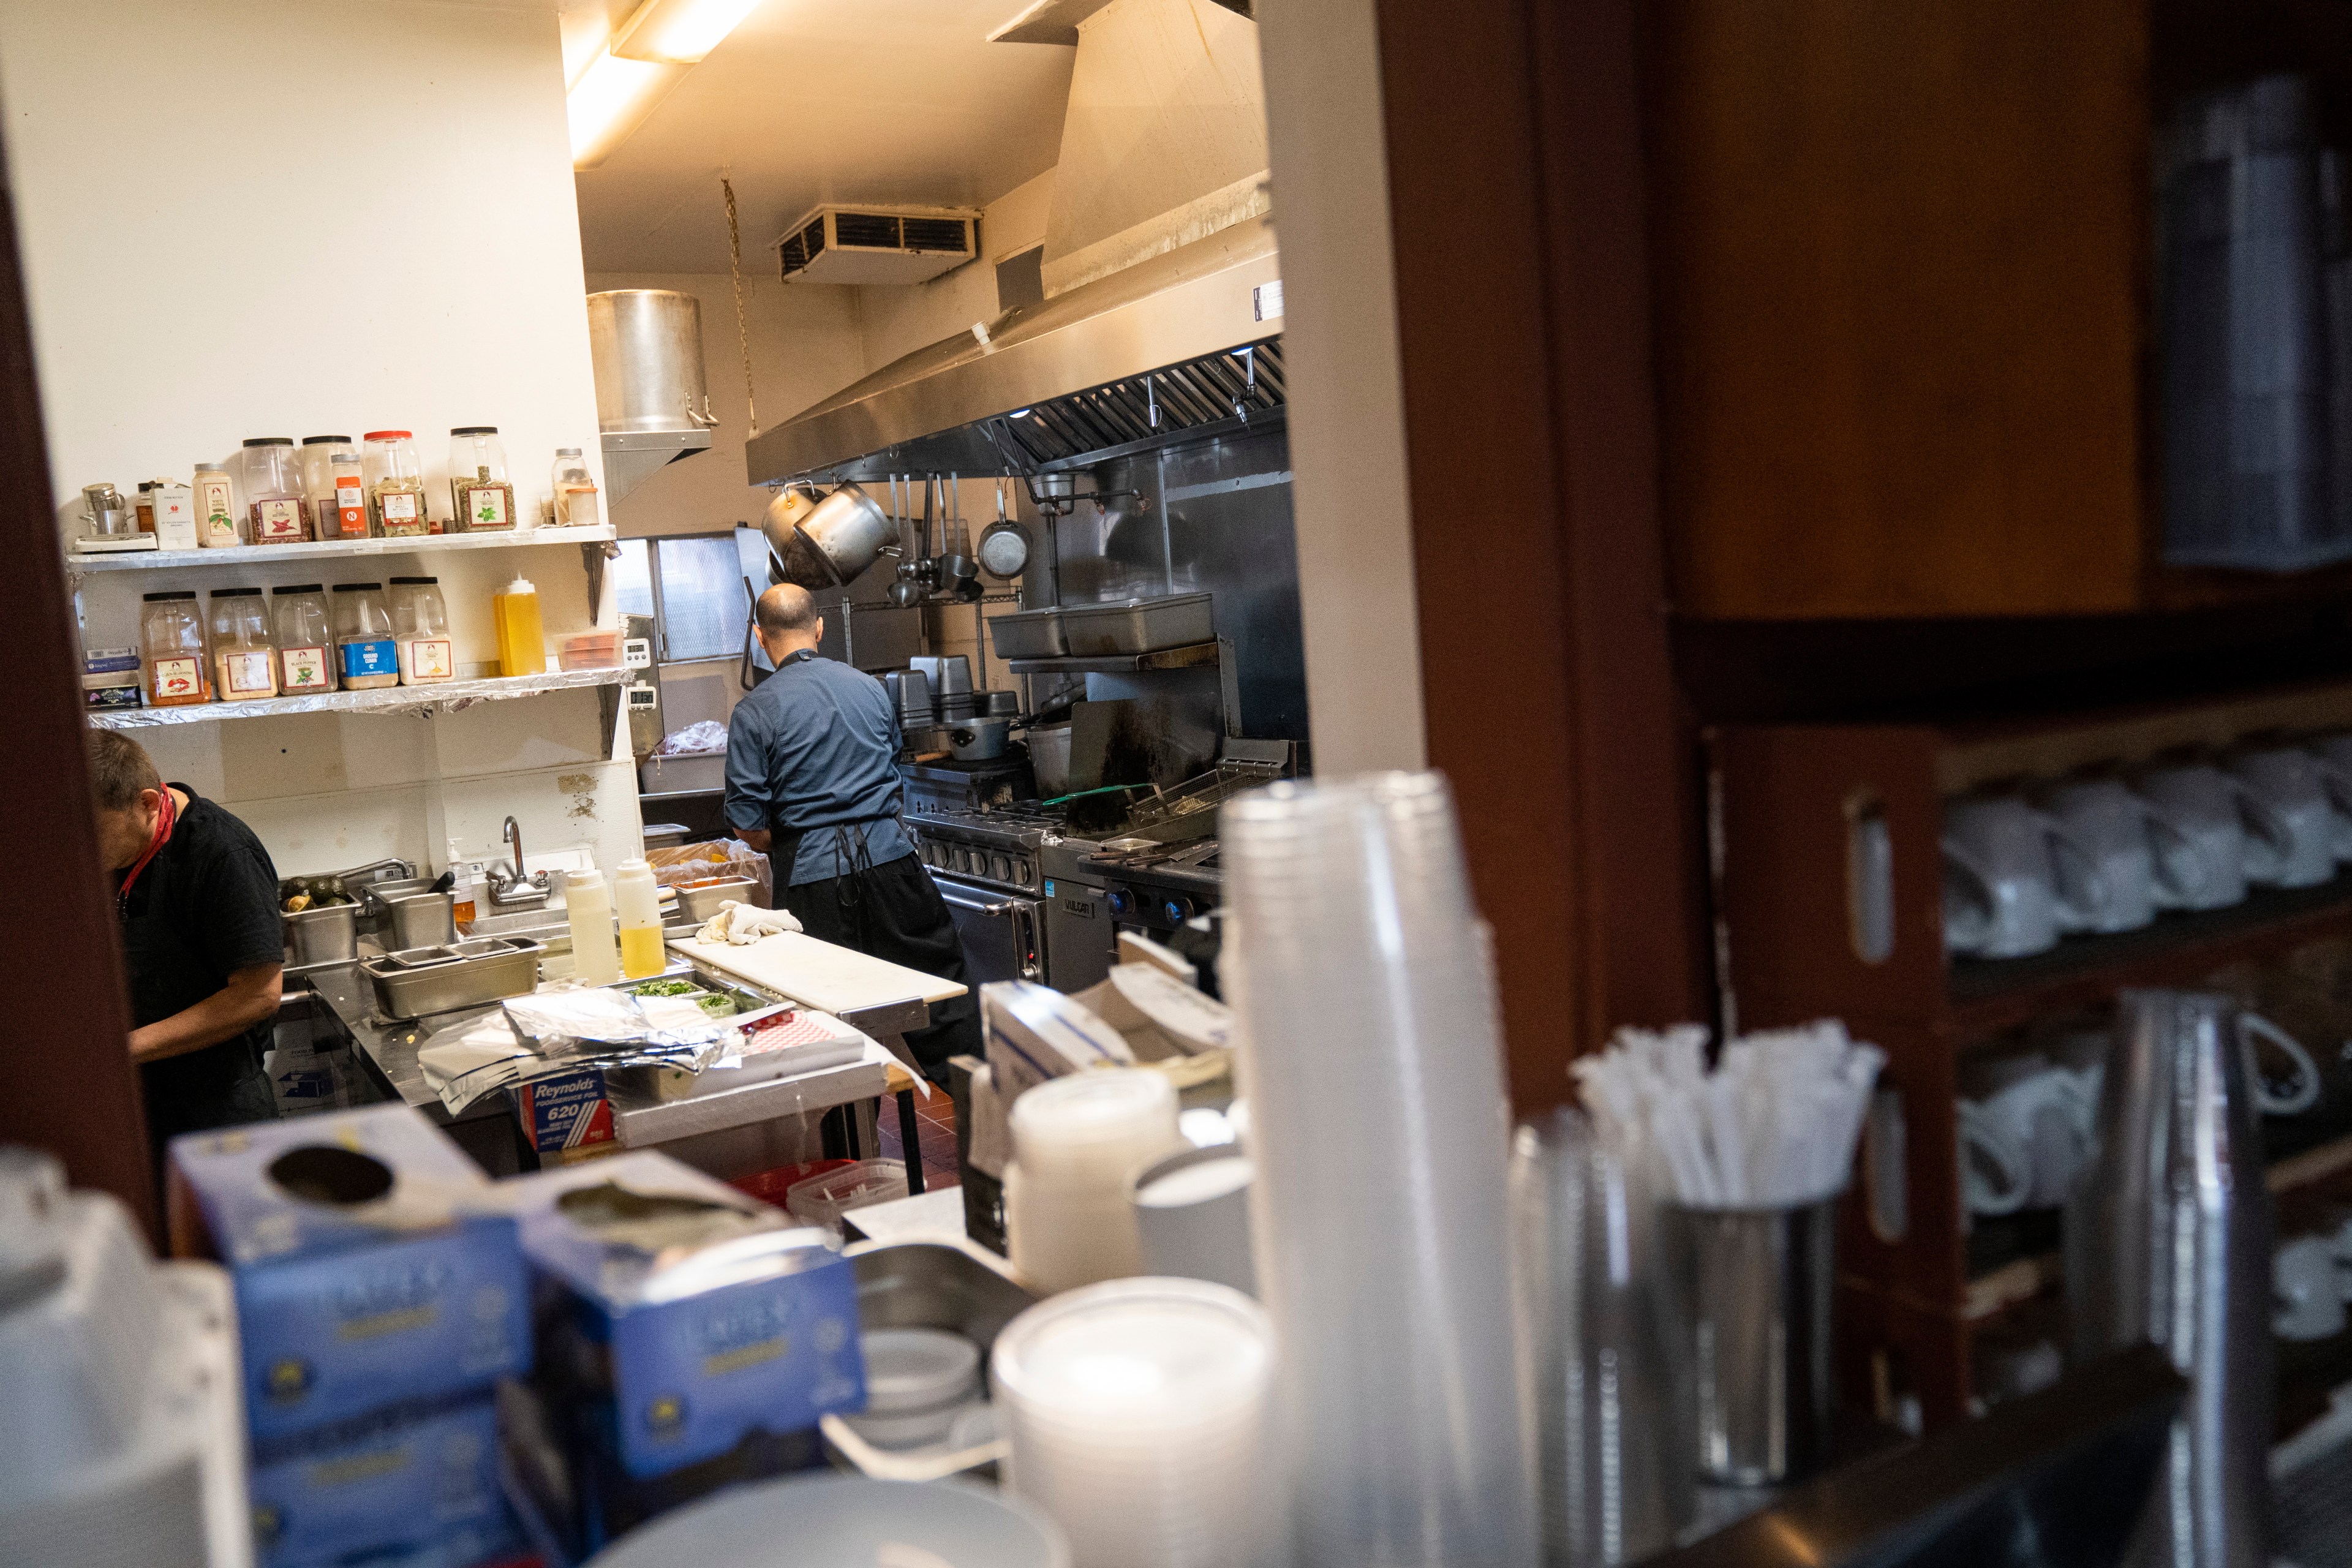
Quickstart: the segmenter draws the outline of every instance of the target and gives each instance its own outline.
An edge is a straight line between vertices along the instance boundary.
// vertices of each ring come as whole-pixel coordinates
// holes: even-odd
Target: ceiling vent
[[[927,281],[970,261],[978,254],[977,214],[963,208],[858,208],[824,205],[804,216],[775,243],[783,280],[855,285],[905,285]]]

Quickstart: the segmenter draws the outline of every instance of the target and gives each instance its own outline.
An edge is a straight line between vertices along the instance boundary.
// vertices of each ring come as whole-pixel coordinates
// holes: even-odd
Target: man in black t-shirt
[[[134,1024],[128,1044],[140,1070],[150,1141],[159,1171],[165,1142],[180,1133],[274,1118],[275,1098],[261,1066],[279,1005],[283,952],[275,870],[265,848],[244,823],[181,784],[165,784],[142,746],[121,732],[100,730],[89,733],[89,773],[101,855],[117,902]]]

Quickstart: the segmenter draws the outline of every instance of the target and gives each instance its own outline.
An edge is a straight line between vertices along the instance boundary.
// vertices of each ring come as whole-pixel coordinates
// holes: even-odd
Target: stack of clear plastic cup
[[[1130,1179],[1139,1169],[1184,1143],[1178,1127],[1179,1098],[1171,1081],[1161,1073],[1138,1068],[1104,1068],[1051,1079],[1023,1093],[1008,1113],[1014,1159],[1006,1172],[1004,1199],[1010,1260],[1024,1280],[1044,1295],[1141,1272],[1139,1232],[1127,1194]]]
[[[1270,1326],[1258,1304],[1227,1287],[1199,1280],[1148,1278],[1112,1281],[1068,1292],[1024,1310],[997,1337],[991,1356],[992,1396],[1009,1447],[1003,1474],[1007,1489],[1038,1506],[1062,1526],[1079,1568],[1276,1568],[1287,1563],[1266,1428],[1273,1360]]]
[[[1514,1341],[1506,1175],[1508,1131],[1499,1026],[1484,931],[1473,905],[1449,792],[1438,775],[1390,773],[1332,784],[1282,784],[1228,801],[1221,819],[1228,920],[1222,967],[1235,1012],[1256,1167],[1252,1212],[1258,1291],[1275,1325],[1280,1368],[1276,1405],[1301,1568],[1463,1564],[1525,1568],[1538,1561],[1537,1534]]]
[[[1538,1478],[1547,1562],[1563,1568],[1594,1568],[1634,1562],[1669,1549],[1694,1516],[1693,1436],[1686,1415],[1692,1394],[1680,1360],[1675,1308],[1654,1196],[1635,1173],[1642,1163],[1600,1140],[1581,1110],[1565,1107],[1543,1123],[1518,1128],[1513,1151],[1512,1186],[1538,1439]]]

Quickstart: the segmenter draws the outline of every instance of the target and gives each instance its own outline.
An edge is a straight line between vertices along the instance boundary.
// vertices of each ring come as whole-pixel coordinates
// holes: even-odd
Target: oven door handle
[[[944,900],[952,906],[984,918],[1010,918],[1014,927],[1014,935],[1021,955],[1021,977],[1031,982],[1043,980],[1034,901],[1024,899],[991,901],[972,895],[935,877],[934,880]]]

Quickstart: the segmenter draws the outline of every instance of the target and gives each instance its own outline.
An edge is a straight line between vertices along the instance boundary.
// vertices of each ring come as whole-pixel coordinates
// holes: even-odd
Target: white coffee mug
[[[1973,1212],[1993,1215],[2062,1204],[2095,1145],[2095,1100],[2080,1075],[2068,1068],[2046,1066],[1979,1100],[1963,1100],[1960,1131],[1964,1147],[1964,1187]]]
[[[2322,1237],[2303,1237],[2282,1245],[2273,1256],[2273,1276],[2275,1304],[2273,1325],[2278,1335],[2296,1342],[2331,1338],[2344,1331],[2347,1325],[2345,1294],[2345,1266],[2331,1240]]]
[[[2242,783],[2208,763],[2169,766],[2147,773],[2137,788],[2164,821],[2200,851],[2210,873],[2201,889],[2188,897],[2183,908],[2210,910],[2233,906],[2245,899],[2249,881],[2274,881],[2284,860],[2288,835],[2273,812]]]
[[[2062,784],[2049,795],[2048,810],[2092,855],[2110,896],[2091,929],[2105,933],[2134,930],[2151,924],[2158,910],[2187,908],[2213,878],[2207,852],[2119,778],[2094,778]]]
[[[2334,879],[2339,845],[2352,830],[2352,822],[2340,815],[2330,799],[2325,775],[2333,770],[2311,753],[2297,747],[2279,746],[2244,752],[2231,760],[2229,770],[2270,812],[2284,834],[2274,862],[2266,857],[2263,874],[2249,861],[2249,878],[2286,888],[2313,887]]]
[[[2107,887],[2088,850],[2053,817],[2013,795],[1993,795],[1948,802],[1941,844],[1945,858],[1944,927],[1946,947],[1953,952],[1989,958],[2012,958],[2048,951],[2064,931],[2094,930],[2110,900]]]
[[[2334,846],[2338,861],[2352,860],[2352,734],[2339,734],[2315,739],[2305,747],[2319,765],[2321,779],[2336,815]]]

